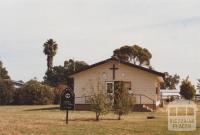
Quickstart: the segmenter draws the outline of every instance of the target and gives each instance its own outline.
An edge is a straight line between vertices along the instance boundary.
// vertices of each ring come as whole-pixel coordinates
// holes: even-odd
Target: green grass
[[[147,116],[153,113],[139,113],[133,112],[128,115],[123,117],[121,121],[116,120],[117,116],[111,113],[100,118],[102,119],[98,122],[95,121],[95,113],[91,112],[70,111],[69,116],[70,120],[68,125],[65,124],[65,111],[61,111],[55,108],[56,106],[50,105],[52,106],[0,106],[0,135],[200,135],[200,112],[198,112],[197,121],[197,131],[193,132],[172,132],[168,131],[167,126],[167,114],[164,110],[154,113],[157,119],[151,120],[147,120]]]

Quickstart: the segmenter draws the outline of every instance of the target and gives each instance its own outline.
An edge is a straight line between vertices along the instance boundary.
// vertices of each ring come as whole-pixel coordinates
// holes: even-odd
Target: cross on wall
[[[117,71],[118,69],[114,63],[112,68],[109,69],[113,71],[113,80],[115,80],[116,73],[116,69]]]

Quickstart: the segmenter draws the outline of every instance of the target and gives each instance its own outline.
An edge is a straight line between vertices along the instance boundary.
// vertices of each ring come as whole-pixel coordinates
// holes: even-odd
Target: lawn
[[[134,112],[122,118],[124,119],[120,121],[116,120],[117,116],[111,113],[100,118],[102,120],[98,122],[94,121],[96,115],[92,112],[70,111],[69,116],[70,120],[68,125],[65,124],[65,112],[59,110],[57,106],[49,105],[51,106],[0,106],[0,135],[200,135],[200,112],[198,112],[197,121],[197,131],[193,132],[172,132],[168,131],[167,126],[167,113],[163,110],[159,111],[155,113],[156,119],[152,120],[147,120],[147,116],[152,114],[150,113],[138,113]]]

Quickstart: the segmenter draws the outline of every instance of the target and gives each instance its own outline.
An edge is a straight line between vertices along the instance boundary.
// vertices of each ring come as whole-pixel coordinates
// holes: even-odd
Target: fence
[[[140,105],[144,104],[143,101],[144,100],[149,100],[149,103],[152,103],[153,107],[152,109],[155,110],[156,108],[155,109],[156,105],[156,101],[153,99],[143,94],[131,94],[129,95],[133,98],[137,98],[138,96],[139,100],[139,101],[140,102],[135,104],[140,104]],[[87,96],[75,97],[76,104],[77,103],[86,104],[90,104],[89,101],[89,99],[94,95],[91,95]]]
[[[94,95],[92,95],[88,96],[76,97],[75,98],[76,103],[87,104],[89,104],[89,99]]]

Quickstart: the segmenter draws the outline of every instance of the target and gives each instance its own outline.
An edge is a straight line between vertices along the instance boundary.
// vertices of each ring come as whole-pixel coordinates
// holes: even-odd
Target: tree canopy
[[[14,96],[15,90],[13,85],[11,81],[10,80],[0,79],[0,105],[8,105],[12,104],[14,100]]]
[[[119,59],[123,61],[135,63],[133,64],[137,64],[141,66],[145,66],[149,67],[151,66],[150,61],[152,57],[152,55],[150,51],[148,49],[140,47],[141,46],[136,45],[130,46],[127,45],[123,46],[119,48],[114,50],[113,53],[113,57],[117,57]]]
[[[73,72],[77,71],[81,69],[86,68],[89,66],[86,62],[82,61],[75,60],[71,59],[64,61],[64,68],[67,70],[69,74]]]
[[[4,66],[3,68],[3,64],[1,60],[0,62],[0,79],[10,79],[10,75],[9,77],[8,72]]]
[[[4,66],[3,65],[2,61],[0,61],[0,105],[7,105],[12,104],[14,99],[14,95],[15,89],[12,82],[11,83],[10,76],[9,77],[8,72]]]
[[[88,67],[88,64],[86,62],[82,61],[76,61],[71,59],[64,61],[64,66],[54,66],[52,69],[52,70],[46,72],[44,79],[44,82],[49,85],[52,86],[56,86],[60,84],[65,84],[66,86],[66,84],[70,86],[72,86],[72,78],[71,80],[68,76],[72,73],[74,72],[82,69]]]
[[[189,77],[188,77],[182,81],[180,88],[180,92],[181,96],[188,100],[190,100],[194,97],[196,92],[194,84],[193,86],[190,80],[189,82]]]
[[[176,86],[179,84],[180,80],[180,76],[176,74],[172,75],[171,75],[167,72],[165,72],[164,84],[163,82],[161,85],[161,89],[170,89],[168,90],[176,89]]]

